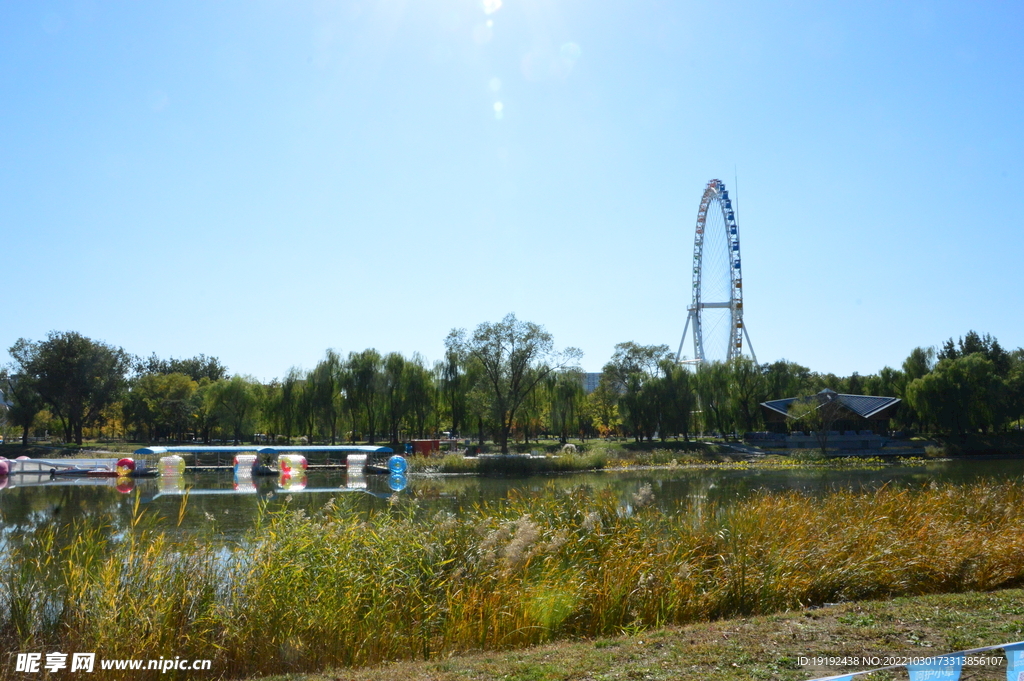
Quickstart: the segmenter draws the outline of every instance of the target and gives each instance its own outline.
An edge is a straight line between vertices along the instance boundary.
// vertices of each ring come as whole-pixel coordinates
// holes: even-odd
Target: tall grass
[[[366,516],[342,496],[317,513],[285,512],[264,516],[242,547],[227,550],[199,540],[175,544],[142,524],[116,533],[104,525],[45,528],[6,548],[0,600],[0,642],[7,651],[95,651],[106,658],[174,657],[213,658],[215,674],[232,677],[368,664],[399,658],[427,658],[456,651],[521,646],[561,637],[603,635],[650,626],[772,611],[830,601],[994,588],[1021,583],[1024,576],[1024,484],[987,482],[967,485],[834,493],[824,497],[765,493],[728,508],[695,502],[673,513],[660,511],[646,488],[623,510],[614,495],[578,490],[517,497],[506,503],[480,506],[460,518],[443,513],[420,519],[413,501],[403,501]]]

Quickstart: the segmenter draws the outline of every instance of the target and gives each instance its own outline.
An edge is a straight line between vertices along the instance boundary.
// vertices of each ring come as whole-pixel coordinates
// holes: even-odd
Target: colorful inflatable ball
[[[405,474],[408,467],[408,463],[404,457],[396,454],[390,457],[387,462],[387,467],[390,472],[394,474]]]
[[[258,457],[254,454],[237,454],[234,458],[234,473],[237,478],[251,477],[257,464]]]
[[[181,456],[175,455],[162,456],[159,460],[159,468],[163,476],[180,476],[184,474],[186,466],[185,461]]]

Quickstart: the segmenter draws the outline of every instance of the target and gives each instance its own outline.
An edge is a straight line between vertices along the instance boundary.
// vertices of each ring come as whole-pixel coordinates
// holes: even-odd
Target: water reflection
[[[672,513],[685,506],[698,515],[707,504],[721,509],[758,491],[790,490],[816,495],[839,489],[875,489],[883,485],[919,486],[935,482],[963,483],[981,478],[1006,479],[1024,475],[1024,461],[951,461],[927,464],[856,469],[664,469],[637,471],[613,471],[516,479],[492,479],[469,476],[413,477],[396,481],[395,476],[365,475],[362,470],[311,470],[302,475],[259,477],[237,477],[230,472],[206,472],[127,481],[108,479],[65,479],[52,481],[46,476],[13,476],[0,494],[0,539],[7,540],[50,522],[66,524],[79,519],[105,518],[114,533],[130,527],[136,498],[148,524],[175,535],[198,534],[213,541],[236,542],[251,528],[262,511],[299,510],[315,513],[330,499],[340,494],[355,495],[354,512],[365,514],[390,507],[392,498],[413,509],[418,517],[429,518],[441,510],[458,514],[481,504],[502,502],[512,494],[529,496],[582,487],[597,493],[605,491],[616,496],[627,513],[640,486],[650,484],[656,505]]]

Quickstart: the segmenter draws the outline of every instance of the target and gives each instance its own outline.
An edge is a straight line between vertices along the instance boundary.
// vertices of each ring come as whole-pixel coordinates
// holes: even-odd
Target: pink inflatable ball
[[[18,457],[14,460],[22,461],[26,460],[30,460],[30,457],[26,456],[27,455],[23,455]]]
[[[10,468],[10,463],[6,458],[0,457],[0,477],[5,477],[9,474]]]

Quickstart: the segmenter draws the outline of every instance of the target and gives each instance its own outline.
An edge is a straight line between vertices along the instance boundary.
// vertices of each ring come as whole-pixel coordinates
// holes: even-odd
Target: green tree
[[[297,386],[295,415],[298,431],[305,434],[307,444],[312,445],[315,439],[318,416],[316,401],[317,397],[315,388],[307,373]]]
[[[922,377],[931,372],[935,364],[935,352],[933,348],[916,347],[903,362],[902,369],[908,383]]]
[[[1007,409],[1006,410],[1006,420],[1007,424],[1014,422],[1019,428],[1021,419],[1024,418],[1024,356],[1024,351],[1019,349],[1012,354],[1011,368],[1005,380]]]
[[[293,367],[288,371],[281,385],[278,410],[282,431],[286,439],[290,442],[298,422],[298,401],[304,379],[300,369]]]
[[[521,435],[525,444],[529,444],[531,437],[538,441],[542,431],[546,430],[548,417],[547,409],[548,405],[548,399],[545,388],[547,377],[536,386],[536,387],[524,400],[516,415],[513,430],[515,436]]]
[[[660,371],[661,364],[664,360],[673,357],[667,345],[655,345],[645,346],[630,342],[617,343],[613,356],[603,369],[620,393],[625,392],[627,382],[631,376],[641,376],[641,381],[657,377]]]
[[[996,338],[989,334],[981,335],[971,330],[955,344],[952,337],[944,343],[937,356],[937,360],[962,358],[975,353],[980,354],[992,362],[998,374],[1004,377],[1011,368],[1012,360],[1010,353],[1003,349]]]
[[[312,402],[311,407],[315,419],[321,423],[325,432],[329,433],[331,446],[336,444],[338,428],[344,407],[342,391],[345,384],[346,368],[342,359],[335,350],[328,350],[325,357],[308,376],[306,386],[309,398]]]
[[[350,353],[348,360],[349,371],[347,375],[346,398],[351,405],[350,411],[353,419],[353,439],[357,430],[356,421],[357,415],[361,415],[366,429],[367,439],[370,444],[375,444],[379,420],[380,385],[383,361],[379,353],[374,349],[368,349],[358,353]]]
[[[606,375],[618,394],[619,409],[622,419],[638,443],[645,438],[651,440],[658,429],[660,413],[660,401],[656,382],[660,373],[660,364],[672,356],[667,345],[645,346],[630,342],[616,344],[612,358],[605,366],[602,373]]]
[[[197,383],[205,378],[211,381],[218,381],[227,376],[227,368],[215,357],[207,357],[203,354],[187,359],[160,359],[155,353],[148,358],[137,362],[137,371],[141,374],[163,374],[180,373],[188,376]]]
[[[269,443],[275,443],[284,429],[281,406],[283,385],[279,380],[275,379],[268,384],[263,384],[263,396],[261,404],[260,417],[257,424],[258,431],[266,434]]]
[[[896,395],[905,401],[899,417],[899,422],[925,431],[927,425],[926,418],[917,409],[913,401],[908,399],[906,392],[912,382],[929,374],[935,366],[935,349],[919,347],[912,350],[902,365],[904,395]]]
[[[537,324],[520,321],[511,313],[498,323],[481,323],[470,337],[462,330],[455,331],[446,338],[447,347],[465,356],[472,356],[478,360],[482,368],[498,427],[498,442],[504,455],[508,452],[508,441],[518,411],[540,382],[549,374],[577,361],[583,355],[578,349],[569,348],[559,353],[555,351],[552,336]]]
[[[482,363],[476,358],[471,356],[466,356],[462,361],[466,368],[465,380],[467,425],[475,427],[477,435],[478,444],[483,445],[485,441],[485,431],[494,429],[493,408],[491,395],[485,379],[485,374]]]
[[[43,399],[34,386],[31,377],[24,374],[10,373],[6,370],[0,373],[0,401],[6,409],[7,418],[11,424],[22,430],[22,445],[27,446],[30,433],[37,416],[45,408]]]
[[[466,427],[469,414],[468,405],[469,394],[472,387],[472,377],[467,374],[467,367],[462,356],[446,341],[446,350],[444,359],[440,362],[439,373],[440,378],[439,386],[442,402],[446,410],[450,425],[451,432],[458,434]]]
[[[810,392],[811,373],[809,369],[796,363],[785,360],[780,360],[768,365],[765,371],[765,377],[768,400],[783,399]]]
[[[553,432],[558,435],[560,443],[565,444],[574,430],[578,435],[579,413],[582,410],[585,396],[583,388],[583,372],[576,367],[549,375],[547,390],[549,404],[550,426]]]
[[[586,409],[590,416],[594,428],[600,437],[609,437],[619,432],[621,421],[618,405],[618,395],[612,383],[612,379],[603,373],[597,387],[586,399]]]
[[[406,359],[399,353],[393,352],[383,357],[382,370],[380,379],[384,416],[390,442],[396,445],[399,441],[400,427],[407,409],[405,377],[406,379]]]
[[[17,372],[30,376],[37,391],[53,412],[64,424],[65,440],[82,444],[84,428],[95,423],[105,408],[117,400],[125,389],[130,357],[123,349],[90,339],[75,332],[51,332],[45,341],[34,342],[21,338],[8,350],[15,361]]]
[[[219,427],[220,421],[216,406],[217,383],[205,377],[199,381],[192,399],[193,424],[205,444],[210,444],[213,429]]]
[[[734,424],[732,417],[730,383],[731,375],[727,364],[723,362],[705,362],[700,364],[696,374],[696,390],[700,407],[703,417],[705,430],[714,429],[718,431],[723,438],[733,431]]]
[[[231,433],[235,444],[241,443],[256,417],[260,398],[260,387],[258,383],[251,379],[236,374],[229,379],[224,379],[213,384],[212,398],[214,402],[214,410]]]
[[[750,432],[758,430],[761,419],[760,403],[768,399],[769,384],[765,369],[749,358],[741,356],[734,358],[727,363],[728,370],[730,375],[730,388],[732,408],[736,420],[744,430]]]
[[[882,396],[903,398],[906,378],[903,372],[888,366],[884,366],[876,375],[865,377],[864,384],[865,394],[876,396]]]
[[[998,428],[1005,411],[1002,407],[1005,386],[997,375],[994,363],[979,352],[962,357],[942,359],[931,372],[911,382],[907,388],[907,399],[916,411],[942,431],[963,435],[973,432]]]
[[[412,431],[420,438],[425,437],[427,428],[432,414],[436,412],[438,399],[437,389],[432,371],[428,370],[422,357],[418,353],[413,355],[412,359],[407,361],[404,370],[404,384],[406,408],[406,417],[410,423]]]
[[[663,438],[667,434],[683,435],[684,439],[688,442],[692,420],[692,413],[696,405],[696,394],[694,384],[694,375],[690,370],[670,359],[662,362],[661,367],[663,376],[660,381],[661,409],[661,431]]]
[[[193,415],[194,406],[193,397],[198,384],[185,374],[177,373],[166,374],[145,374],[134,381],[126,400],[127,409],[126,414],[130,416],[131,422],[146,429],[148,437],[151,441],[164,436],[173,436],[182,437]]]

